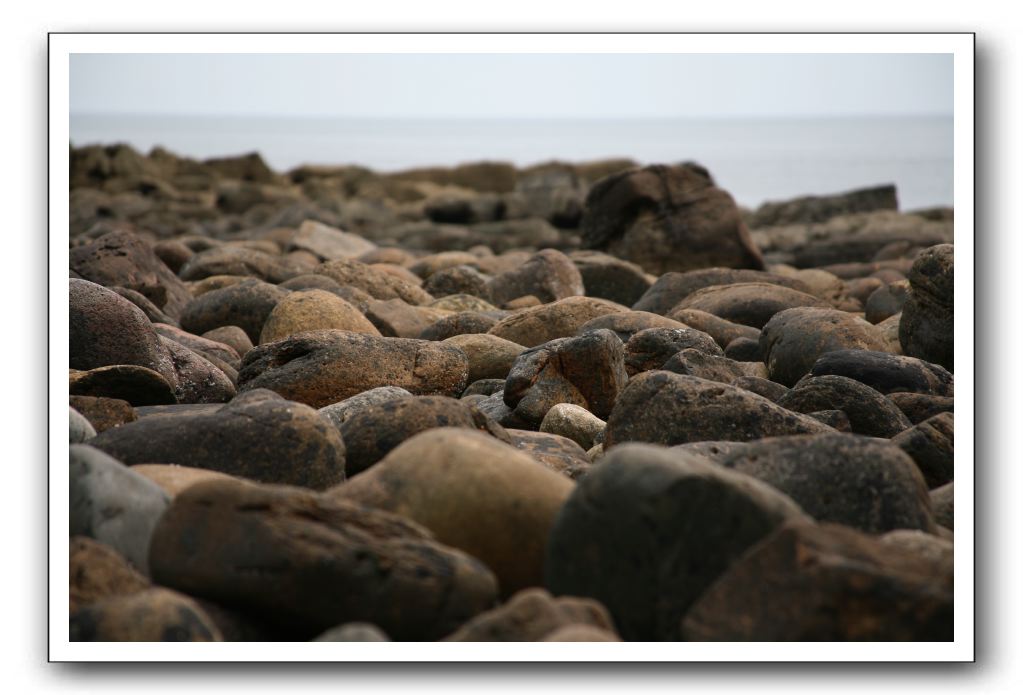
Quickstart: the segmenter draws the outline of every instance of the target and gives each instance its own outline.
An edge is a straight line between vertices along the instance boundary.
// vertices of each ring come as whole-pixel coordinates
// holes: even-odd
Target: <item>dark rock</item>
[[[74,536],[70,540],[69,573],[70,613],[75,613],[78,609],[101,600],[117,596],[125,596],[144,590],[150,586],[149,580],[137,571],[127,560],[111,547],[85,536]]]
[[[952,244],[942,244],[925,250],[915,261],[909,274],[910,292],[902,312],[899,335],[904,354],[938,364],[953,371],[953,347],[954,325],[953,317],[954,287],[954,253]]]
[[[222,403],[228,401],[236,395],[236,389],[230,378],[221,370],[198,353],[173,340],[161,337],[162,344],[168,349],[177,377],[177,385],[175,389],[175,395],[179,403]]]
[[[736,338],[727,345],[725,349],[725,356],[732,360],[745,362],[762,361],[763,357],[760,347],[759,338],[755,340],[750,338]]]
[[[766,372],[762,363],[742,363],[721,356],[708,354],[697,349],[687,348],[676,353],[665,362],[661,369],[679,374],[690,375],[713,381],[729,384],[744,376],[757,376],[754,371]]]
[[[912,426],[902,412],[880,393],[860,382],[841,376],[830,375],[803,379],[777,401],[778,405],[799,413],[809,413],[832,409],[845,411],[854,433],[875,437],[890,438]]]
[[[821,222],[840,215],[879,210],[898,210],[895,184],[889,184],[870,188],[858,189],[848,192],[824,196],[807,196],[785,201],[764,203],[760,205],[750,219],[750,224],[753,228],[792,224]]]
[[[504,400],[504,392],[503,388],[483,400],[473,404],[477,409],[497,422],[505,428],[528,429],[536,425],[526,421],[515,413],[514,409],[509,407]]]
[[[640,331],[633,335],[625,345],[625,367],[630,376],[646,371],[659,368],[669,359],[677,353],[687,348],[695,349],[710,355],[722,356],[722,351],[710,336],[698,330],[686,327],[687,328],[653,328]]]
[[[215,357],[236,369],[240,363],[240,356],[237,350],[229,345],[212,339],[195,335],[172,326],[160,323],[154,323],[153,328],[161,337],[169,339],[207,358]]]
[[[901,312],[908,297],[909,281],[901,281],[882,286],[873,292],[864,304],[866,320],[873,324],[877,324],[884,320]]]
[[[244,330],[237,326],[223,326],[204,332],[201,337],[213,341],[227,345],[235,350],[240,358],[244,356],[254,345]]]
[[[505,253],[511,250],[560,247],[565,246],[563,234],[546,220],[535,218],[528,219],[506,220],[495,222],[474,224],[468,237],[466,247],[475,244],[481,244],[492,249],[496,253]]]
[[[701,593],[747,549],[787,519],[803,517],[793,501],[755,479],[722,469],[695,455],[632,443],[611,451],[581,480],[559,513],[550,534],[545,571],[547,588],[554,594],[594,598],[607,606],[623,639],[651,641],[678,640],[681,618]]]
[[[488,278],[473,267],[466,265],[459,265],[434,272],[423,282],[423,289],[435,297],[441,297],[458,294],[468,294],[491,302],[492,296],[487,284]]]
[[[954,417],[952,413],[945,412],[934,416],[906,430],[892,439],[892,443],[896,444],[912,458],[919,468],[929,488],[936,488],[952,481],[954,477]]]
[[[591,463],[584,449],[577,443],[567,437],[552,433],[531,431],[518,429],[509,429],[508,433],[514,446],[548,469],[574,480],[584,475],[591,468]]]
[[[917,424],[940,413],[954,411],[954,398],[950,396],[936,396],[924,394],[895,392],[887,396],[903,412],[912,423]]]
[[[471,382],[461,396],[462,399],[474,395],[480,395],[488,397],[499,391],[503,390],[505,382],[504,378],[484,378]]]
[[[176,592],[160,587],[154,587],[130,595],[110,597],[86,606],[71,614],[69,624],[69,641],[76,642],[205,642],[222,641],[221,633],[209,617],[193,599]]]
[[[69,392],[71,396],[103,397],[123,400],[135,406],[174,404],[178,402],[174,389],[161,374],[148,368],[132,365],[114,365],[85,371],[69,370]]]
[[[278,302],[285,298],[289,292],[278,287],[256,279],[250,279],[237,284],[204,293],[189,302],[182,312],[180,322],[183,329],[194,334],[201,334],[214,329],[226,326],[239,326],[253,343],[258,343],[263,326]]]
[[[634,335],[640,331],[651,328],[686,329],[689,327],[685,324],[650,312],[632,311],[625,311],[597,317],[587,322],[578,329],[577,334],[581,334],[598,329],[608,329],[615,333],[623,343],[627,343]]]
[[[499,607],[478,615],[443,640],[454,642],[521,642],[540,641],[560,629],[571,626],[584,626],[596,628],[614,633],[614,625],[606,608],[595,600],[568,596],[554,598],[542,587],[521,590]]]
[[[712,286],[757,283],[771,284],[809,294],[811,289],[799,280],[780,275],[756,270],[723,268],[704,268],[683,273],[671,272],[663,274],[637,302],[632,305],[632,309],[666,315],[678,306],[680,302],[696,291]]]
[[[742,376],[731,382],[731,385],[754,393],[768,399],[773,402],[777,403],[779,399],[787,393],[789,389],[782,385],[764,378],[752,376]]]
[[[279,284],[280,288],[292,290],[299,290],[320,289],[328,291],[337,290],[340,286],[336,281],[324,275],[310,274],[303,274],[289,279]]]
[[[69,400],[71,406],[85,417],[93,427],[97,433],[135,420],[136,416],[130,404],[125,400],[112,398],[71,395]]]
[[[428,201],[424,207],[424,214],[431,221],[444,224],[469,224],[494,221],[503,218],[505,206],[500,197],[492,194],[478,195],[465,194],[461,195],[442,195]]]
[[[151,463],[172,463],[208,469],[263,482],[288,484],[323,489],[345,479],[345,446],[338,431],[312,409],[301,404],[287,401],[267,391],[251,391],[238,397],[215,412],[182,413],[158,417],[147,417],[100,434],[92,442],[94,446],[128,464]]]
[[[857,380],[884,394],[892,394],[898,392],[909,392],[952,397],[954,393],[954,376],[942,367],[916,358],[869,350],[836,350],[822,355],[814,364],[810,372],[813,376],[836,375],[843,376]]]
[[[187,261],[179,272],[181,279],[195,281],[214,276],[226,275],[245,276],[275,284],[303,274],[303,267],[283,257],[243,246],[226,244],[199,252]]]
[[[799,307],[814,307],[834,311],[827,302],[804,292],[777,285],[753,282],[707,287],[694,292],[681,301],[670,313],[677,316],[679,311],[689,309],[699,310],[727,320],[731,322],[762,329],[769,320],[780,312]]]
[[[527,347],[535,347],[554,339],[575,335],[580,328],[589,321],[603,315],[625,311],[624,307],[605,300],[586,297],[571,297],[557,301],[523,310],[503,319],[490,329],[489,333]]]
[[[954,482],[950,482],[930,491],[930,495],[933,512],[935,520],[939,525],[950,530],[954,529]]]
[[[434,322],[421,331],[417,338],[425,340],[442,341],[454,336],[473,334],[484,334],[498,322],[496,318],[474,311],[468,311],[446,316]]]
[[[499,274],[487,282],[487,288],[494,302],[500,305],[521,296],[533,295],[545,303],[585,294],[585,290],[580,273],[573,262],[565,254],[553,249],[546,249],[537,253],[518,268]]]
[[[740,338],[755,341],[759,341],[760,331],[753,327],[735,323],[706,312],[694,309],[680,309],[668,312],[668,318],[681,322],[685,325],[708,334],[715,340],[722,349]]]
[[[174,239],[157,241],[153,246],[153,250],[156,256],[167,266],[170,271],[176,275],[184,264],[196,253],[179,241]]]
[[[853,429],[848,415],[842,410],[833,410],[814,411],[806,414],[840,432],[852,433]]]
[[[606,299],[630,307],[639,300],[650,287],[652,283],[640,266],[604,253],[593,251],[573,251],[569,256],[579,271],[588,296]]]
[[[810,417],[792,412],[754,393],[733,386],[663,371],[650,371],[633,377],[616,402],[607,422],[604,445],[606,450],[622,442],[635,441],[671,445],[707,440],[723,440],[746,441],[772,436],[831,432],[831,428]]]
[[[137,291],[117,286],[108,288],[129,301],[141,310],[152,323],[177,324],[176,320],[165,313],[143,295]]]
[[[224,178],[261,183],[273,183],[277,180],[277,176],[268,166],[257,152],[238,156],[206,159],[202,163],[205,168]]]

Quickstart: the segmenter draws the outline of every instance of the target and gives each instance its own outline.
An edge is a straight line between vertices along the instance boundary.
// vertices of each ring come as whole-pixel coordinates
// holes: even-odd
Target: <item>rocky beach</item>
[[[383,173],[356,166],[306,166],[274,172],[257,153],[206,160],[114,145],[71,148],[69,256],[70,637],[71,641],[943,641],[953,640],[953,226],[952,208],[901,211],[893,185],[775,202],[744,210],[700,163],[554,162],[521,168],[496,161]]]

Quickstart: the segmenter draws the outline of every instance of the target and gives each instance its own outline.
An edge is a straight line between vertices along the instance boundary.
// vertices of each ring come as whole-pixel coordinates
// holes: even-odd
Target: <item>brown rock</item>
[[[412,306],[399,298],[389,300],[371,300],[367,303],[366,318],[379,330],[380,334],[389,337],[412,338],[419,338],[422,333],[437,321],[449,315],[446,311],[429,307]]]
[[[69,369],[69,392],[71,396],[85,396],[110,398],[124,400],[134,406],[173,404],[178,403],[174,389],[161,374],[153,370],[133,365],[113,365],[85,371]]]
[[[264,344],[279,341],[301,332],[313,330],[334,329],[379,336],[379,331],[361,312],[343,299],[327,291],[315,289],[300,291],[295,291],[283,298],[276,304],[263,325],[259,338],[259,343]]]
[[[827,302],[809,294],[785,287],[764,283],[735,283],[737,284],[706,287],[691,294],[681,301],[669,312],[677,316],[679,310],[692,309],[706,312],[732,322],[760,329],[774,316],[780,312],[797,307],[817,307],[832,310]]]
[[[213,329],[225,326],[237,326],[243,329],[251,341],[258,342],[264,324],[277,304],[289,294],[289,292],[257,279],[250,279],[243,282],[207,292],[193,299],[185,308],[181,316],[181,327],[194,334],[202,334]]]
[[[143,476],[157,484],[172,498],[192,485],[209,480],[225,479],[230,480],[236,477],[212,470],[174,464],[138,464],[131,466],[131,470]]]
[[[507,431],[512,440],[512,444],[519,450],[525,453],[548,469],[574,480],[583,476],[590,468],[591,461],[579,444],[565,436],[547,432],[536,432],[518,429],[509,429]]]
[[[653,369],[658,369],[674,355],[684,349],[691,348],[713,355],[722,356],[722,351],[710,336],[695,329],[686,327],[682,328],[653,328],[640,331],[633,335],[625,345],[625,361],[626,369],[630,376]]]
[[[645,294],[632,306],[633,309],[665,315],[678,306],[680,302],[698,290],[713,286],[753,283],[766,283],[792,289],[809,294],[811,289],[799,280],[781,275],[756,270],[723,268],[704,268],[683,273],[671,272],[661,275]]]
[[[160,587],[155,587],[125,596],[113,596],[88,605],[71,614],[69,641],[136,642],[201,642],[222,641],[221,634],[209,617],[194,600],[177,592]]]
[[[929,488],[936,488],[952,481],[954,477],[954,417],[952,413],[946,412],[933,416],[893,437],[892,441],[910,456],[919,468]]]
[[[627,343],[634,335],[640,331],[653,328],[685,329],[689,327],[683,323],[650,312],[634,311],[624,311],[600,316],[584,324],[578,329],[577,334],[582,334],[591,330],[608,329],[615,333],[623,343]]]
[[[497,323],[497,319],[478,312],[461,312],[442,317],[424,328],[417,337],[426,340],[442,341],[451,337],[470,334],[484,334]]]
[[[333,260],[347,258],[355,258],[376,250],[376,245],[360,236],[346,232],[313,220],[307,220],[299,226],[290,243],[290,248],[310,251],[322,259],[327,260]]]
[[[531,257],[528,261],[519,267],[496,276],[487,282],[487,288],[494,301],[499,304],[503,304],[518,297],[529,295],[535,296],[543,302],[552,302],[572,296],[583,295],[585,291],[580,273],[573,262],[565,254],[553,249],[544,249]]]
[[[597,251],[572,251],[569,256],[580,272],[587,296],[606,299],[627,306],[632,306],[650,287],[652,282],[640,266]]]
[[[110,597],[129,595],[144,590],[150,586],[149,580],[141,574],[123,557],[111,547],[85,536],[73,536],[70,541],[69,589],[70,597],[70,610],[72,614],[82,607]]]
[[[458,348],[464,352],[468,360],[468,384],[483,379],[505,379],[519,355],[527,349],[523,346],[488,333],[455,335],[442,341]]]
[[[228,325],[213,329],[202,334],[203,338],[227,345],[236,351],[239,357],[239,361],[253,346],[252,342],[244,330],[237,326],[232,326]]]
[[[121,399],[90,396],[80,396],[72,395],[69,399],[71,406],[85,417],[95,429],[97,433],[135,420],[136,416],[130,402]]]
[[[180,271],[181,279],[195,281],[215,276],[241,276],[254,278],[275,284],[304,273],[304,267],[293,260],[277,255],[276,250],[272,253],[242,246],[225,244],[199,252],[187,261]]]
[[[400,299],[411,305],[428,305],[434,298],[421,288],[391,274],[352,259],[339,259],[323,263],[315,269],[315,273],[327,276],[343,286],[352,286],[365,292],[377,299]]]
[[[760,336],[760,331],[753,327],[735,323],[706,312],[694,309],[680,309],[667,312],[667,317],[682,324],[710,335],[722,349],[727,348],[729,344],[738,339],[743,338],[758,341]]]
[[[598,316],[625,311],[625,308],[608,301],[584,297],[570,297],[552,303],[526,309],[503,319],[490,329],[489,333],[527,347],[534,347],[557,338],[575,335],[581,326]]]
[[[890,438],[912,426],[900,410],[880,393],[859,381],[836,375],[818,377],[808,377],[803,379],[777,401],[779,405],[795,412],[806,413],[828,410],[841,410],[847,414],[853,433],[874,437]]]
[[[912,423],[917,424],[940,413],[954,411],[954,398],[950,396],[937,396],[926,394],[896,392],[887,396],[907,417]]]
[[[904,354],[938,364],[951,371],[954,369],[953,351],[954,323],[954,250],[952,244],[940,244],[924,251],[915,261],[909,274],[910,292],[902,311],[899,335]]]
[[[521,590],[499,607],[478,615],[443,641],[463,642],[472,641],[516,642],[540,641],[567,627],[596,629],[614,636],[614,626],[606,609],[599,603],[591,599],[571,597],[553,597],[541,587]]]

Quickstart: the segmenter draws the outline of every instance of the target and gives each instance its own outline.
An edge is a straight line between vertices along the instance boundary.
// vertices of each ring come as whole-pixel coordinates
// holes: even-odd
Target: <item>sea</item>
[[[694,161],[708,168],[718,185],[729,191],[740,205],[753,208],[763,203],[806,195],[827,194],[894,182],[901,210],[953,205],[953,117],[945,116],[714,119],[576,120],[436,120],[305,117],[90,114],[70,116],[70,138],[73,145],[127,143],[146,153],[155,145],[197,159],[258,151],[272,168],[281,172],[303,164],[354,164],[385,172],[425,166],[446,166],[475,161],[505,161],[522,166],[553,160],[572,162],[624,157],[646,164]]]

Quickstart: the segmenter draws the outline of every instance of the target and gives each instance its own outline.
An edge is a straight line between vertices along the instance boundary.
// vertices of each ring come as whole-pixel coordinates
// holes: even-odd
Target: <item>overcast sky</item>
[[[284,115],[415,118],[628,118],[953,114],[952,55],[935,54],[390,54],[74,54],[70,66],[71,113],[131,113],[219,115]]]

